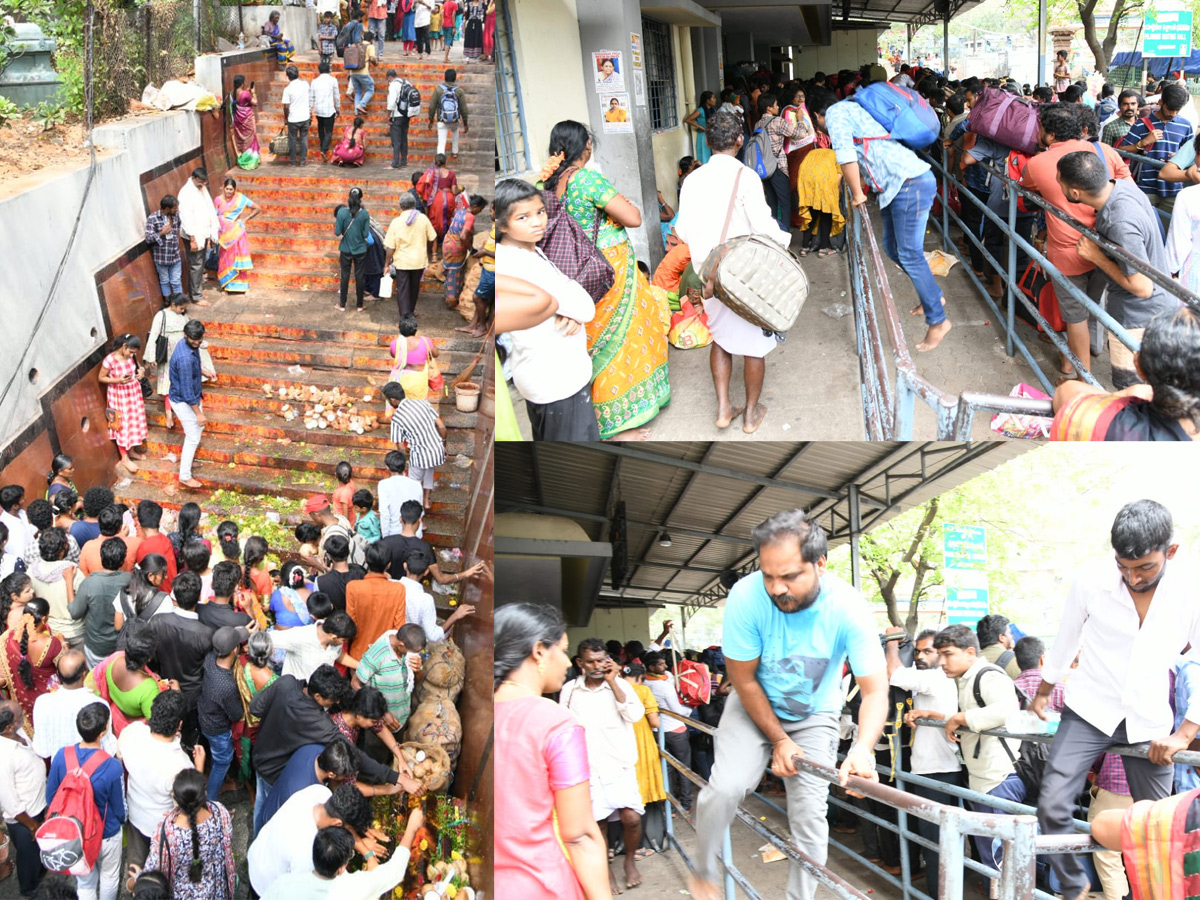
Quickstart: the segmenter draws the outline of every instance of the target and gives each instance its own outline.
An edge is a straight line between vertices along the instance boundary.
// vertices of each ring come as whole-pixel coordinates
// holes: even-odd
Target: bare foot
[[[146,457],[145,453],[132,448],[128,451],[128,455],[131,460],[138,461],[144,460]]]
[[[923,305],[919,304],[908,311],[911,316],[916,316],[923,315],[924,311]],[[946,301],[944,295],[941,299],[941,303],[944,309]]]
[[[118,462],[118,466],[122,467],[130,474],[134,474],[138,471],[138,467],[131,459],[123,459]]]
[[[202,299],[200,300],[193,301],[193,305],[199,307],[205,308],[206,307],[211,307],[212,304],[208,301]]]
[[[470,326],[460,326],[453,329],[457,332],[463,333],[475,336],[475,330]]]
[[[917,345],[918,352],[927,352],[936,348],[941,342],[952,326],[950,321],[947,319],[936,325],[929,327],[924,340]]]
[[[695,876],[691,876],[688,880],[688,889],[691,895],[698,900],[720,900],[720,890],[718,884],[708,881],[702,880]]]
[[[725,411],[720,411],[715,424],[718,429],[726,429],[731,425],[732,421],[744,413],[745,406]]]
[[[638,887],[642,884],[642,877],[635,864],[634,855],[627,853],[625,865],[626,888],[630,889]]]
[[[753,416],[748,413],[744,421],[743,432],[749,434],[755,433],[761,425],[764,420],[768,410],[763,404],[757,404]]]
[[[180,485],[187,488],[194,490],[202,488],[204,484],[193,478],[188,480],[180,480]]]
[[[620,888],[615,877],[610,868],[609,872],[610,876],[610,889],[613,895],[623,894],[624,891]]]
[[[641,428],[633,428],[619,433],[605,440],[614,442],[625,441],[645,441],[650,439],[652,431],[648,426]]]

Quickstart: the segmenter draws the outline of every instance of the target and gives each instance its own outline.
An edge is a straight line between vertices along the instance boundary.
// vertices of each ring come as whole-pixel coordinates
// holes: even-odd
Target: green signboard
[[[1161,11],[1147,16],[1143,28],[1144,37],[1142,53],[1144,57],[1174,57],[1189,58],[1192,51],[1191,45],[1193,13],[1189,11]]]
[[[966,624],[974,626],[977,621],[989,613],[989,597],[987,588],[972,588],[946,587],[946,608],[947,624]]]
[[[983,569],[987,561],[986,532],[982,526],[958,526],[947,522],[943,526],[944,534],[944,566],[948,569]]]

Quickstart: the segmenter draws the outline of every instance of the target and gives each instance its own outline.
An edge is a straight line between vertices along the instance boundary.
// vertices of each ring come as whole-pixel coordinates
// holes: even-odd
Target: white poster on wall
[[[642,106],[646,106],[646,90],[645,79],[643,71],[639,69],[634,71],[634,94],[637,105]]]
[[[601,93],[627,90],[624,78],[624,68],[621,51],[602,51],[592,52],[594,83],[595,89]]]
[[[603,117],[603,133],[632,133],[632,118],[629,103],[629,97],[628,93],[608,94],[599,94]]]

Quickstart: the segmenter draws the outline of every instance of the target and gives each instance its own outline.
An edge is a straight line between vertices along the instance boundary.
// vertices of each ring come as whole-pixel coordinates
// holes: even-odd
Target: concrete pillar
[[[692,57],[693,75],[698,93],[709,89],[718,95],[723,87],[722,74],[720,69],[719,40],[720,36],[719,29],[711,27],[694,27],[689,29]]]
[[[645,103],[638,103],[635,88],[636,72],[645,80],[645,46],[643,42],[643,69],[633,68],[631,52],[631,34],[643,35],[640,0],[576,0],[589,115],[589,126],[595,136],[593,157],[597,166],[642,213],[642,226],[628,231],[637,257],[653,270],[663,254],[659,225],[648,84],[645,93]],[[620,51],[625,85],[623,93],[628,94],[633,128],[633,134],[606,134],[593,72],[592,53],[603,50]]]

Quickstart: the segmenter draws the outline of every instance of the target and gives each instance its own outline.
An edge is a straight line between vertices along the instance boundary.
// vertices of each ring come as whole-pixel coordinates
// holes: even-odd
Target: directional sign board
[[[968,624],[974,626],[977,621],[989,613],[989,600],[987,588],[982,589],[947,587],[946,592],[946,606],[947,624]]]
[[[1189,11],[1159,11],[1152,17],[1148,15],[1143,27],[1144,40],[1143,57],[1190,57],[1192,50],[1191,44],[1193,13]]]
[[[948,569],[982,569],[986,565],[987,555],[985,528],[977,526],[959,526],[946,522],[943,526],[944,536],[944,566]]]

